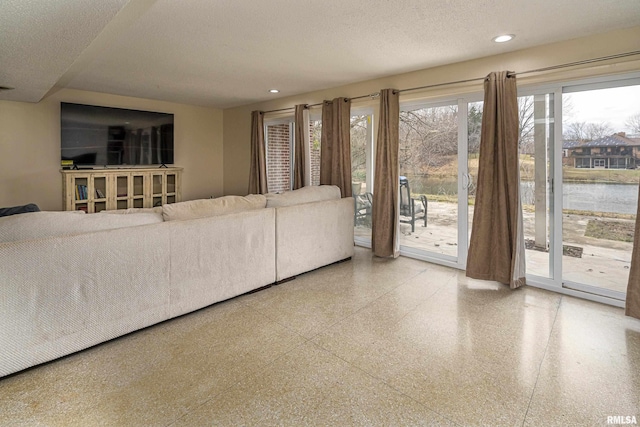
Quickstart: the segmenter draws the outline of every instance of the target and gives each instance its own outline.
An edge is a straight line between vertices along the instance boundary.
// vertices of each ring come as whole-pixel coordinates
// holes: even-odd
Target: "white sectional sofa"
[[[68,212],[36,212],[0,218],[0,377],[72,353],[125,334],[280,281],[310,270],[353,256],[353,200],[341,198],[337,186],[308,187],[279,195],[226,196],[221,198],[183,202],[152,209],[139,209],[91,214]]]

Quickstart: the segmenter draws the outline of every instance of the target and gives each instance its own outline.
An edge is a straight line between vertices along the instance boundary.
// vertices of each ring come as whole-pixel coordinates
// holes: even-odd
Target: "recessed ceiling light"
[[[497,43],[502,43],[507,42],[512,40],[515,36],[511,34],[506,34],[504,35],[500,35],[493,38],[492,41],[496,42]]]
[[[279,90],[277,89],[270,89],[269,92],[272,93],[279,93]]]

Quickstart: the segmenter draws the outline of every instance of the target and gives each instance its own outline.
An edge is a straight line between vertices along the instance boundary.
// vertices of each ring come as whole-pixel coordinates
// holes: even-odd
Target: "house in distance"
[[[627,136],[623,131],[612,135],[589,141],[563,141],[563,165],[578,168],[632,169],[634,169],[640,166],[640,135]]]

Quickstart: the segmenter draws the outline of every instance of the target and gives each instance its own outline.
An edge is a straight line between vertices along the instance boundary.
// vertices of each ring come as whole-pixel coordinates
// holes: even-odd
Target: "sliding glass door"
[[[606,79],[540,88],[520,88],[518,97],[519,133],[518,139],[520,184],[528,284],[619,305],[624,301],[632,248],[640,175],[640,75],[624,79]],[[476,193],[483,108],[482,93],[450,101],[401,103],[399,134],[399,241],[401,254],[462,269],[466,268],[467,250],[472,227]],[[370,226],[366,206],[366,195],[374,192],[371,167],[373,143],[366,116],[353,116],[352,121],[352,170],[357,207],[365,207],[356,214],[356,235],[369,236]]]
[[[403,251],[456,263],[458,259],[458,241],[459,229],[458,224],[459,126],[457,101],[442,104],[430,105],[405,105],[401,106],[399,134],[400,213],[399,238],[401,251]]]
[[[624,299],[628,280],[635,221],[638,203],[638,184],[640,177],[640,94],[640,83],[637,79],[564,87],[562,96],[563,112],[562,178],[562,279],[564,287],[617,299]]]
[[[637,101],[640,97],[640,81],[636,80],[613,80],[559,87],[553,90],[519,90],[520,131],[519,135],[521,192],[526,253],[527,283],[621,305],[624,300],[628,277],[640,175],[635,162],[640,163],[640,126],[633,127],[635,117],[640,117]]]

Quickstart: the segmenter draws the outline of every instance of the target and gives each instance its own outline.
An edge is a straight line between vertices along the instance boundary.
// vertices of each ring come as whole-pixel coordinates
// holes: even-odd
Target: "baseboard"
[[[296,276],[291,276],[293,277],[286,278],[281,280],[274,283],[274,285],[280,285],[280,284],[295,280],[298,277]]]

